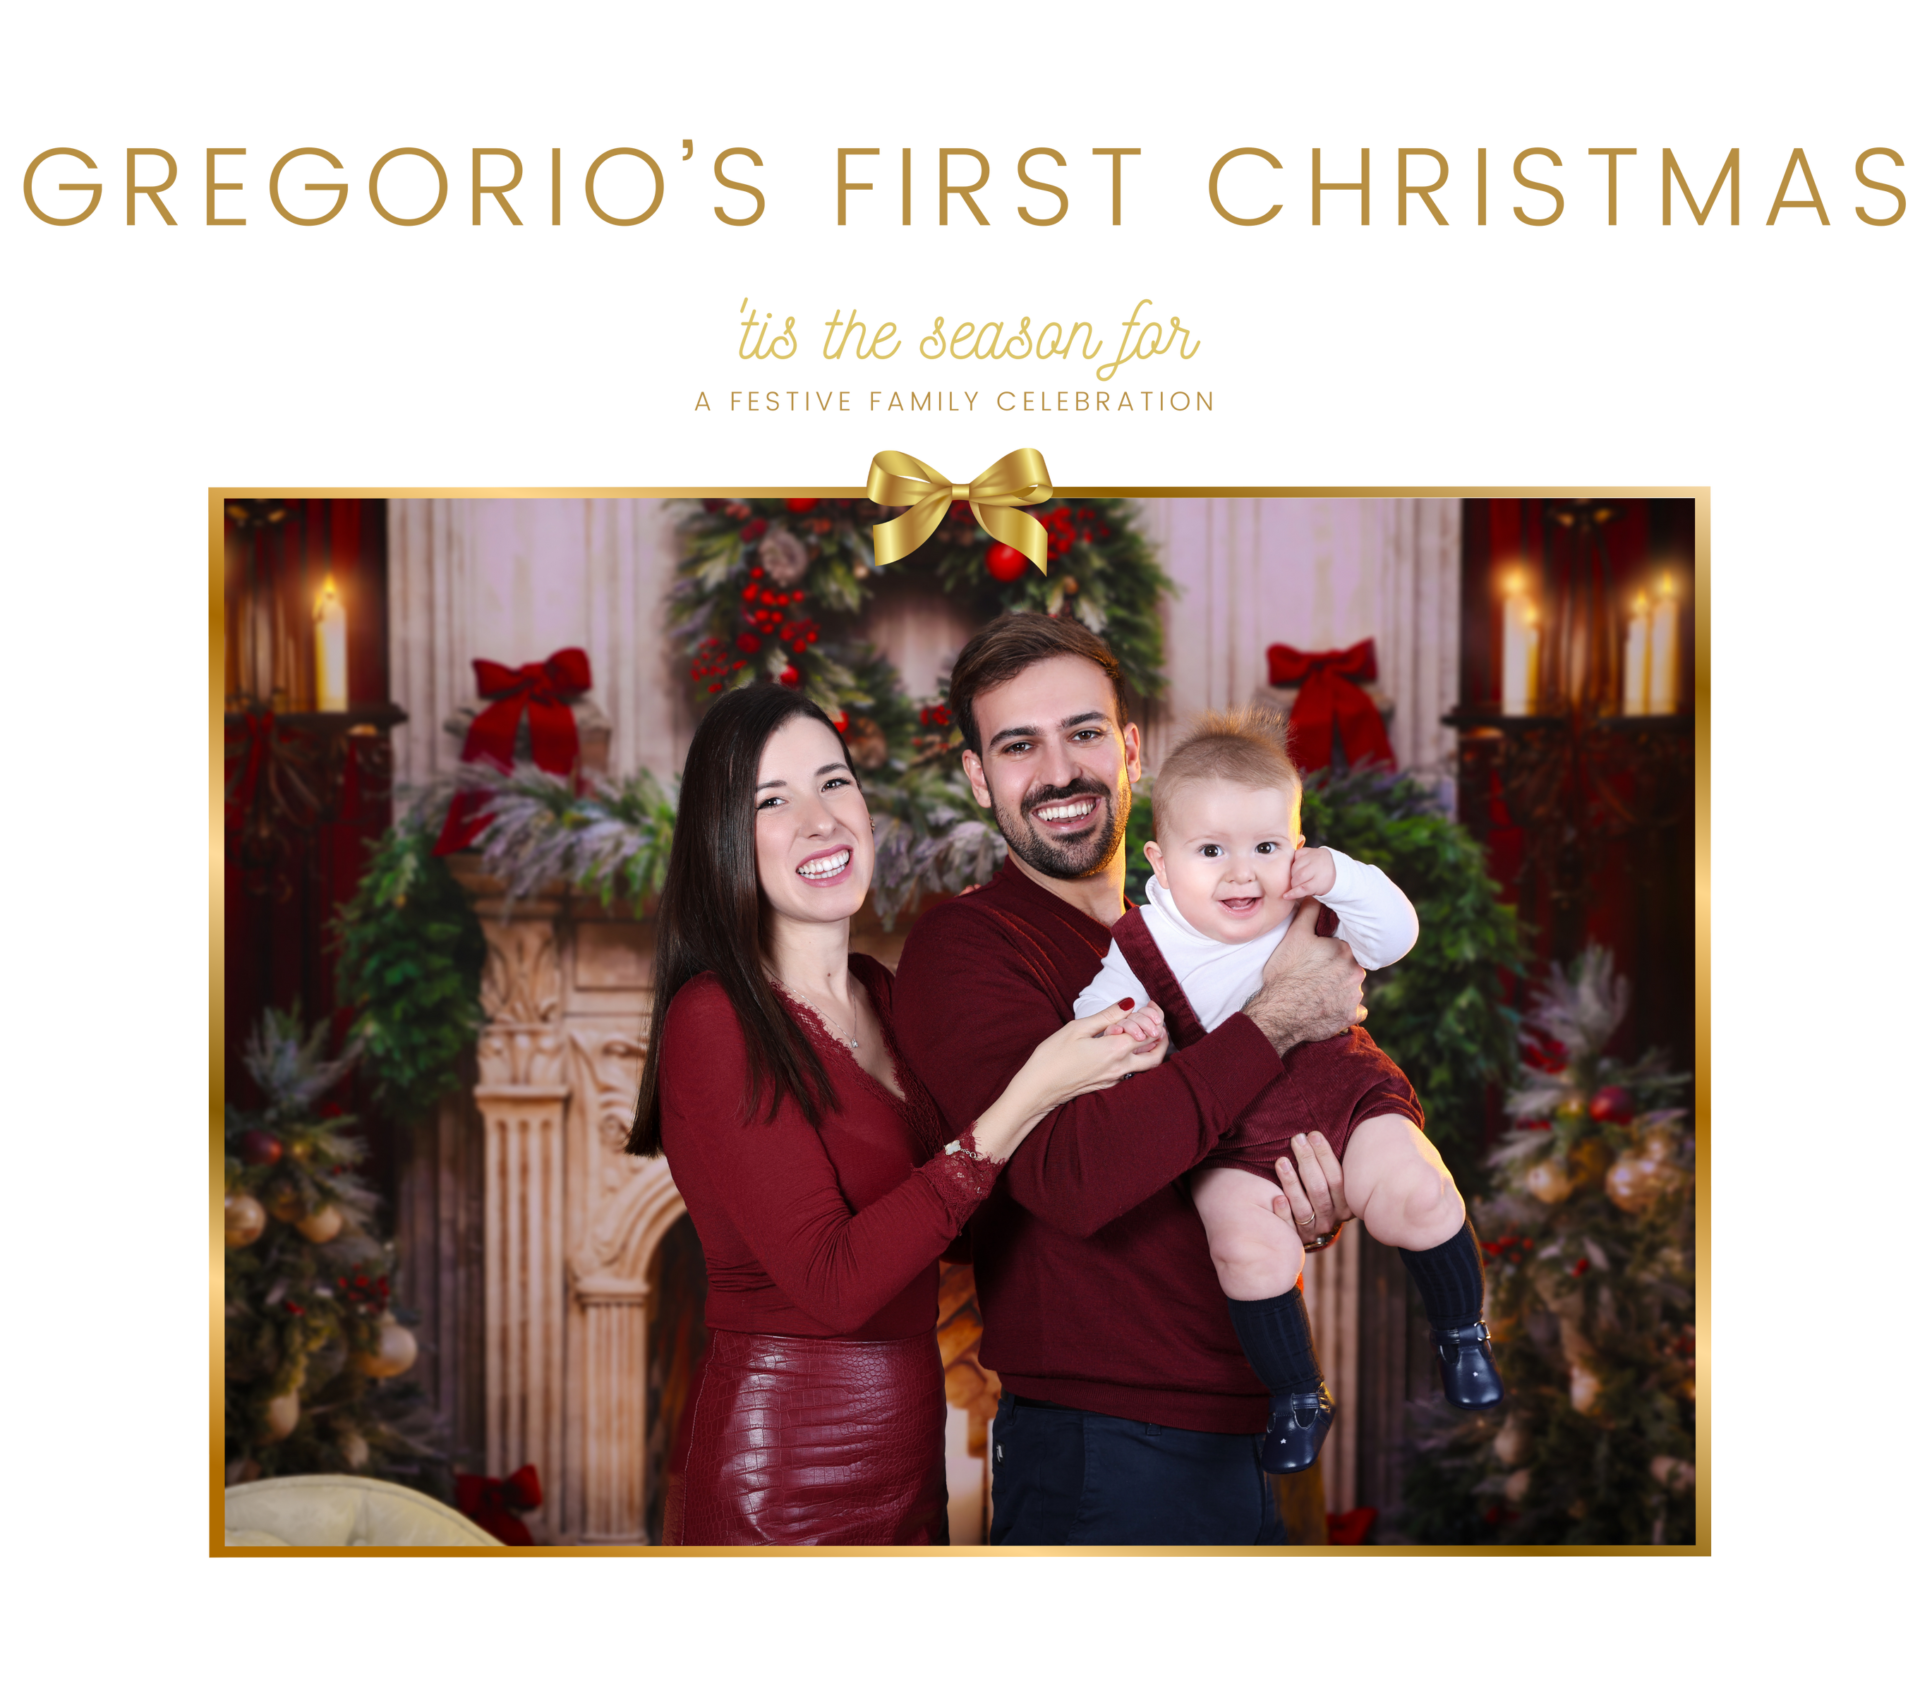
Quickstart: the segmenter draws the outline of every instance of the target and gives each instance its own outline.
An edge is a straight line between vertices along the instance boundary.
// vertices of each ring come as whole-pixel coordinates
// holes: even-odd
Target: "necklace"
[[[816,1013],[840,1041],[850,1049],[857,1050],[860,1044],[856,1035],[850,1034],[833,1018],[807,995],[775,975],[771,978],[781,989],[802,1002]],[[856,1005],[856,1030],[857,1026],[857,1009]]]

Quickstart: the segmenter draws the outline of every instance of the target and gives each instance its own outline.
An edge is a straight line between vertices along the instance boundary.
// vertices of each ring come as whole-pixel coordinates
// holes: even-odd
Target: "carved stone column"
[[[588,1543],[634,1544],[646,1541],[647,1302],[650,1288],[649,1274],[662,1236],[685,1209],[663,1160],[639,1165],[612,1201],[604,1206],[571,1262],[581,1358],[580,1418],[583,1435],[585,1510],[579,1538]]]
[[[488,1021],[479,1041],[475,1100],[483,1119],[487,1472],[503,1476],[526,1462],[537,1465],[550,1501],[528,1519],[537,1532],[555,1529],[552,1489],[564,1466],[565,1258],[565,1115],[569,1095],[556,930],[557,901],[521,901],[505,921],[498,896],[481,895],[475,903],[489,947],[481,995]]]

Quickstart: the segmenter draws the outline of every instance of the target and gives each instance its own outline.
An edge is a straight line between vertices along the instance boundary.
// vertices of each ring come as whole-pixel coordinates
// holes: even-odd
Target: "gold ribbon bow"
[[[904,453],[885,449],[874,456],[867,484],[867,497],[876,504],[911,507],[900,516],[873,528],[875,567],[884,567],[907,556],[933,535],[955,499],[968,503],[978,524],[993,538],[1019,551],[1045,575],[1048,555],[1047,533],[1036,517],[1014,508],[1041,503],[1054,497],[1048,470],[1038,449],[1016,449],[994,463],[973,483],[952,484],[924,462]]]

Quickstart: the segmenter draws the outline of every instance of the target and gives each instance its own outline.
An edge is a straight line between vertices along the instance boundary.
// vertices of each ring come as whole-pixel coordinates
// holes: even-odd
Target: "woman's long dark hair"
[[[824,1065],[766,976],[763,961],[766,909],[757,878],[755,798],[761,757],[768,740],[793,717],[806,715],[840,735],[819,707],[796,689],[762,683],[725,694],[710,708],[693,737],[681,783],[677,820],[658,912],[652,1024],[627,1153],[652,1157],[661,1151],[660,1057],[662,1036],[673,997],[692,979],[709,970],[717,976],[735,1013],[745,1040],[748,1065],[745,1096],[748,1110],[769,1090],[768,1117],[791,1094],[812,1124],[838,1103]]]

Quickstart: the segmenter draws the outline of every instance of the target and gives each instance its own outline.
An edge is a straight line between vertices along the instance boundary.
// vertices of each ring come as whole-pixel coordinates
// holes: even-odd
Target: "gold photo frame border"
[[[718,485],[665,487],[217,486],[208,489],[209,909],[209,1149],[210,1343],[209,1554],[216,1557],[413,1556],[768,1557],[1246,1556],[1439,1557],[1620,1556],[1711,1556],[1711,1026],[1710,1015],[1711,495],[1708,486],[1543,485],[1339,486],[1139,484],[1060,487],[1057,498],[1260,498],[1264,499],[1615,498],[1691,499],[1694,503],[1695,559],[1694,713],[1695,717],[1694,871],[1697,1200],[1696,1212],[1697,1354],[1696,1544],[1688,1546],[1063,1547],[834,1548],[608,1547],[229,1547],[224,1544],[224,994],[224,507],[239,498],[474,499],[865,498],[865,488],[813,486],[749,487]]]

